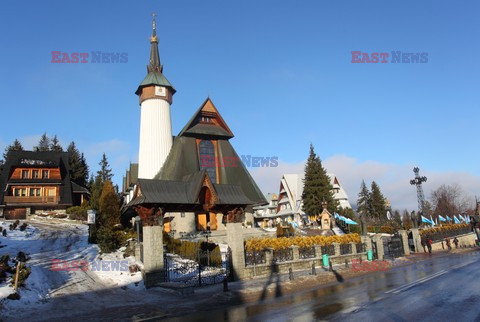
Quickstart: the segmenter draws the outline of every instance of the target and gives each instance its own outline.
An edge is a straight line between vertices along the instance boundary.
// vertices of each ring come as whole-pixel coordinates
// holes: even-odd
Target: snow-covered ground
[[[19,251],[26,253],[30,258],[27,262],[27,266],[31,268],[31,273],[26,282],[26,286],[19,288],[20,300],[10,300],[5,298],[14,291],[10,285],[13,276],[10,276],[6,283],[0,284],[0,316],[15,316],[18,309],[27,307],[44,306],[53,303],[52,299],[67,298],[77,294],[84,300],[83,304],[88,303],[92,305],[96,303],[97,292],[107,290],[117,289],[124,292],[120,295],[125,296],[125,290],[144,290],[141,272],[132,273],[126,268],[135,263],[134,257],[123,258],[124,248],[109,254],[100,254],[99,250],[97,245],[88,244],[88,225],[75,224],[37,219],[31,219],[27,228],[23,233],[18,227],[14,230],[9,230],[10,221],[0,221],[0,226],[7,231],[7,237],[0,236],[0,257],[8,253],[14,259]],[[66,262],[71,265],[72,261],[89,261],[89,269],[85,271],[81,269],[74,270],[52,270],[52,260],[59,260],[61,264]],[[93,261],[118,261],[123,261],[123,270],[118,269],[105,271],[92,268]],[[64,267],[60,264],[56,267]]]

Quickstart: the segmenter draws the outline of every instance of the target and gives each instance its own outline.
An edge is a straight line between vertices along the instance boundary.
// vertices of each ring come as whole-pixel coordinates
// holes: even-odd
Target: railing
[[[361,253],[366,252],[366,247],[365,243],[357,243],[356,246],[356,251],[357,253]]]
[[[334,256],[335,254],[335,250],[334,245],[330,245],[326,246],[321,246],[322,255],[323,254],[328,254],[330,256]]]
[[[17,204],[28,203],[58,203],[60,198],[58,197],[60,196],[43,196],[33,197],[9,196],[5,196],[3,201],[7,204],[12,204],[19,203]]]
[[[273,253],[273,260],[277,262],[281,262],[294,260],[293,259],[293,251],[290,247],[286,249],[274,250]]]
[[[312,247],[307,247],[299,248],[299,257],[302,259],[315,258],[316,254],[315,251],[315,247],[311,246]]]
[[[427,229],[427,232],[426,230],[424,236],[431,238],[434,242],[443,240],[447,237],[453,238],[455,236],[471,233],[472,231],[471,227],[463,227],[465,228],[460,228],[452,230],[449,230],[445,232],[429,233]]]
[[[352,252],[352,245],[350,244],[341,244],[340,247],[340,254],[342,255],[351,254]]]
[[[246,266],[252,266],[256,265],[265,264],[266,262],[266,256],[265,251],[247,251],[245,254],[245,262]]]

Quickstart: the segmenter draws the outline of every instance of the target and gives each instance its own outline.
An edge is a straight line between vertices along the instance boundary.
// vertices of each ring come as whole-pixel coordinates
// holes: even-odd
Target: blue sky
[[[277,191],[281,172],[301,171],[311,142],[330,171],[335,172],[346,187],[351,199],[355,200],[361,179],[378,181],[388,197],[400,207],[416,208],[415,189],[408,184],[413,165],[418,165],[424,173],[436,179],[435,183],[458,183],[471,194],[480,194],[480,177],[477,126],[479,118],[480,25],[478,1],[407,1],[391,3],[383,1],[278,1],[45,1],[3,2],[0,6],[0,25],[2,44],[0,55],[0,94],[3,121],[0,132],[0,149],[18,137],[29,148],[45,130],[50,135],[57,134],[64,145],[73,140],[85,154],[92,169],[96,170],[102,152],[106,152],[115,172],[115,180],[118,184],[129,162],[138,159],[139,107],[135,90],[146,74],[151,30],[151,12],[156,11],[160,53],[165,75],[177,90],[172,107],[173,133],[177,134],[206,97],[210,96],[235,135],[232,142],[238,153],[255,156],[277,156],[281,162],[277,169],[250,169],[264,191]],[[89,52],[96,51],[128,53],[128,62],[124,64],[51,64],[51,51]],[[369,52],[428,52],[428,64],[351,64],[351,51]],[[426,185],[426,194],[437,186]]]

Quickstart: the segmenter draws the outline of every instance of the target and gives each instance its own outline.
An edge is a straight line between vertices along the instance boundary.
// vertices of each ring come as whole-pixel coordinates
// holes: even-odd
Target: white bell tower
[[[172,133],[170,107],[175,90],[163,74],[163,67],[160,62],[156,32],[155,14],[153,14],[153,33],[150,39],[151,46],[150,57],[150,63],[147,67],[148,74],[139,86],[135,93],[139,96],[139,100],[141,113],[140,122],[139,162],[138,169],[138,178],[151,179],[159,172],[169,153],[172,146]]]

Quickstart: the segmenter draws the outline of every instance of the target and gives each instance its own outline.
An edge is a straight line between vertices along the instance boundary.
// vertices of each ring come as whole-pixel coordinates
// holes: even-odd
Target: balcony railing
[[[26,197],[16,196],[5,196],[3,201],[7,204],[54,204],[59,202],[59,196],[40,196],[36,197],[30,196]]]

